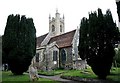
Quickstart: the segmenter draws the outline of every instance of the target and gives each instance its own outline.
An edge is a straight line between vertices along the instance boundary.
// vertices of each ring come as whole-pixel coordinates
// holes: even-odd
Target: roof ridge
[[[76,31],[76,29],[73,30],[62,34],[55,36],[50,38],[58,37],[62,35],[64,35],[70,33],[74,31]]]

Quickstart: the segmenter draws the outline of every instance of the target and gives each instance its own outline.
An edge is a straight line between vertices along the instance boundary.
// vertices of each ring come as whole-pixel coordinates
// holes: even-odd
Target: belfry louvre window
[[[60,25],[60,32],[62,32],[62,25]]]
[[[53,24],[52,26],[52,32],[56,31],[55,30],[55,26]]]
[[[57,61],[57,56],[58,52],[57,51],[53,51],[53,61]]]

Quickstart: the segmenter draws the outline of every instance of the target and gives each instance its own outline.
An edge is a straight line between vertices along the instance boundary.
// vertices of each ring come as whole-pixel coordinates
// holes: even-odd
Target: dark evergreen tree
[[[19,17],[21,16],[17,15],[16,16],[12,15],[9,15],[7,21],[7,22],[4,33],[2,43],[2,50],[3,48],[2,52],[2,56],[3,60],[2,59],[3,63],[8,63],[8,60],[7,59],[10,52],[13,48],[16,48],[17,43],[16,38],[17,40],[17,33],[16,35],[17,31],[16,33],[16,27],[14,26],[19,26],[16,24],[20,22],[17,22],[17,18],[19,21]]]
[[[120,68],[120,48],[118,48],[118,51],[115,57],[116,63],[117,61],[117,66],[119,66]],[[120,23],[120,0],[116,0],[117,9],[118,19]],[[119,45],[120,43],[120,32],[119,34]]]
[[[117,6],[117,10],[119,21],[120,23],[120,0],[116,2]]]
[[[6,61],[10,67],[10,71],[11,69],[12,73],[17,74],[21,74],[26,71],[27,71],[28,68],[31,63],[31,61],[36,52],[35,49],[36,51],[36,32],[32,18],[27,18],[24,16],[23,15],[20,19],[20,15],[15,15],[17,16],[11,15],[9,15],[8,18],[7,23],[4,34],[3,39],[3,55],[6,59],[8,61]]]
[[[84,17],[81,21],[80,33],[80,37],[81,39],[79,41],[79,54],[81,55],[85,55],[80,57],[83,59],[85,59],[87,55],[87,45],[88,47],[87,42],[88,42],[87,39],[88,25],[88,19]]]
[[[98,9],[98,15],[97,12],[92,13],[92,11],[89,15],[89,19],[87,20],[85,20],[85,18],[82,19],[80,29],[79,48],[78,46],[80,56],[82,59],[86,59],[87,62],[91,67],[93,71],[96,75],[98,75],[99,78],[103,79],[107,78],[106,77],[110,72],[111,67],[114,55],[115,55],[114,49],[114,45],[118,40],[118,36],[119,32],[117,27],[116,29],[116,24],[113,22],[112,15],[110,11],[111,10],[107,10],[105,15],[104,16],[101,9]]]
[[[116,0],[117,9],[118,19],[120,23],[120,0]],[[120,39],[120,35],[119,33],[119,37]],[[119,41],[120,43],[120,40]]]

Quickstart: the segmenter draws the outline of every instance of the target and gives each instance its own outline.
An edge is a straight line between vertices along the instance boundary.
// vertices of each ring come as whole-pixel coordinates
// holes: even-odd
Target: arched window
[[[57,61],[57,56],[58,52],[57,51],[53,51],[53,61]]]
[[[66,52],[63,48],[61,51],[61,60],[63,64],[66,62]]]
[[[53,24],[52,26],[52,32],[56,31],[55,30],[55,26]]]
[[[60,25],[60,32],[62,32],[62,25]]]

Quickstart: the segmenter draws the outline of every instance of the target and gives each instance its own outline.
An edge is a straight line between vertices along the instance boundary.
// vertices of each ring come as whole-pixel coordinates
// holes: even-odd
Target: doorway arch
[[[67,53],[65,49],[61,49],[60,54],[60,67],[63,68],[64,68],[65,64],[67,60]]]

